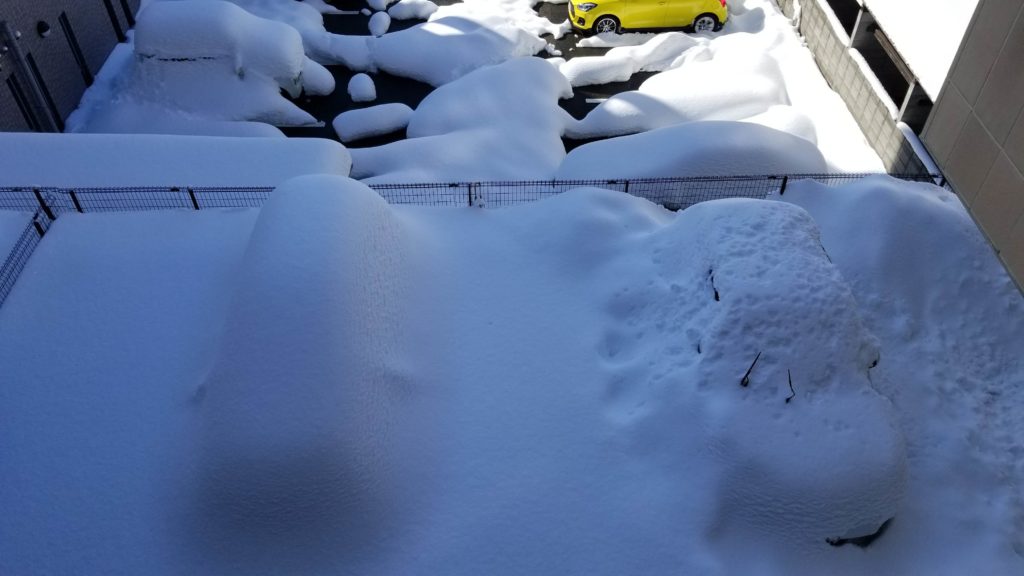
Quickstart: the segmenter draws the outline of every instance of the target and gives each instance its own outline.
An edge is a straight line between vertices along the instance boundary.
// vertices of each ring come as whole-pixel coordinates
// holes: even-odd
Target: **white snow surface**
[[[862,0],[861,3],[867,6],[898,51],[918,78],[923,88],[933,100],[937,100],[940,91],[975,11],[979,0]]]
[[[320,139],[302,139],[99,134],[0,133],[0,172],[4,186],[81,188],[86,187],[207,186],[248,186],[273,187],[299,175],[320,173],[347,176],[351,166],[350,152],[337,142]]]
[[[690,36],[679,32],[672,32],[658,35],[640,46],[627,46],[614,48],[604,55],[597,57],[580,57],[574,58],[561,65],[560,70],[569,80],[573,87],[627,81],[635,73],[643,71],[660,71],[669,68],[682,53],[697,44],[697,40]]]
[[[700,60],[656,75],[643,82],[638,90],[616,94],[593,110],[581,121],[569,129],[568,136],[580,139],[636,133],[696,120],[737,120],[765,112],[770,106],[790,104],[781,72],[776,61],[768,56],[738,58],[734,66],[725,66],[717,60]]]
[[[368,24],[368,28],[371,34],[376,37],[380,37],[387,33],[391,23],[391,18],[387,12],[376,12],[371,16]]]
[[[368,182],[453,182],[479,180],[501,180],[546,179],[552,177],[565,155],[561,137],[566,125],[574,121],[557,103],[558,99],[571,96],[571,86],[555,67],[538,58],[520,58],[495,66],[481,68],[435,90],[423,100],[412,115],[407,128],[408,139],[372,148],[353,149],[353,177]]]
[[[68,122],[68,131],[109,132],[159,132],[169,125],[171,131],[221,135],[256,135],[267,130],[246,125],[234,127],[225,124],[229,121],[252,121],[282,126],[315,125],[317,120],[280,95],[282,87],[296,97],[303,90],[310,94],[328,94],[335,88],[331,73],[304,55],[301,39],[292,27],[255,16],[232,4],[218,0],[185,0],[150,3],[140,12],[136,31],[129,44],[118,47]],[[202,125],[203,119],[212,122],[208,128]]]
[[[438,7],[435,3],[429,0],[401,0],[388,8],[387,13],[395,20],[422,19],[428,19],[433,13],[437,11]]]
[[[790,174],[814,174],[827,172],[827,163],[816,146],[806,139],[753,122],[730,122],[701,121],[675,125],[646,132],[588,143],[573,150],[565,158],[555,175],[556,179],[601,179]]]
[[[719,200],[674,214],[625,194],[586,189],[509,210],[388,207],[371,190],[343,178],[314,177],[289,182],[260,210],[64,215],[50,231],[0,313],[0,437],[1,568],[3,573],[382,574],[735,574],[1018,573],[1022,566],[1021,439],[1024,303],[961,206],[946,191],[878,178],[836,189],[792,182],[783,202]],[[870,532],[893,516],[887,532],[867,549],[826,545],[825,538]],[[38,351],[59,341],[74,342],[40,365]],[[746,387],[739,383],[759,351]]]
[[[537,36],[511,24],[500,16],[469,17],[462,15],[441,17],[443,10],[438,10],[427,22],[368,41],[372,62],[379,69],[394,75],[411,78],[437,87],[449,83],[479,68],[497,64],[513,58],[534,55],[546,46],[546,42]]]
[[[23,232],[30,223],[33,215],[31,212],[26,212],[10,210],[0,210],[0,267],[4,264],[11,250],[15,245]]]
[[[346,142],[390,133],[405,129],[414,111],[407,105],[400,103],[389,103],[374,106],[346,111],[336,117],[332,124],[342,142]]]
[[[634,34],[610,41],[604,38],[588,39],[587,45],[622,45],[597,58],[576,58],[559,66],[576,85],[607,79],[619,79],[632,70],[665,70],[645,81],[640,90],[619,93],[600,105],[578,124],[567,128],[568,137],[589,138],[627,134],[696,120],[743,120],[782,105],[791,105],[795,110],[787,115],[801,118],[795,125],[789,122],[775,126],[786,130],[790,124],[799,129],[793,133],[804,138],[810,133],[832,170],[842,172],[881,172],[884,166],[869,145],[841,99],[823,79],[811,55],[789,21],[770,0],[736,0],[730,3],[730,19],[721,33],[688,36],[696,45],[681,44],[679,53],[663,52],[666,34]]]
[[[363,73],[355,74],[350,80],[347,89],[349,95],[353,102],[368,102],[376,100],[377,96],[376,89],[373,79],[368,75]]]

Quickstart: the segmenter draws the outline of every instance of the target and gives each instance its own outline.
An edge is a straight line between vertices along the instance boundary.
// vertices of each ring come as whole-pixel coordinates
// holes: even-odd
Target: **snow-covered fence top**
[[[838,185],[860,179],[868,174],[798,174],[757,176],[582,180],[375,184],[370,186],[390,203],[432,206],[450,206],[502,207],[532,202],[578,188],[588,187],[609,189],[644,198],[673,210],[683,209],[700,202],[728,198],[748,198],[763,199],[776,194],[784,194],[789,180],[812,179],[830,185]],[[32,216],[8,255],[0,261],[0,306],[13,285],[35,247],[54,219],[67,212],[122,212],[147,210],[261,207],[275,188],[267,186],[233,187],[142,187],[76,188],[0,187],[0,211],[18,211]],[[907,180],[945,182],[932,175],[896,175],[891,176]]]

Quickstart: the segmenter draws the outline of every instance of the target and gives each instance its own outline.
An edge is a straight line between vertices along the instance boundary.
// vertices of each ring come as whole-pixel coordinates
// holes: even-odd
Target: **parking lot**
[[[320,97],[301,96],[295,102],[323,123],[320,127],[282,128],[286,134],[293,137],[316,137],[338,139],[330,123],[336,116],[348,110],[388,103],[404,103],[414,109],[434,88],[428,84],[382,72],[370,73],[376,86],[377,98],[371,102],[353,102],[346,89],[349,81],[356,73],[340,65],[327,67],[335,78],[337,87],[331,95]],[[574,98],[559,101],[562,108],[577,118],[582,118],[601,101],[617,93],[635,89],[653,73],[640,72],[634,75],[627,81],[574,88]],[[359,11],[368,8],[365,0],[334,0],[329,3],[344,11],[353,13],[324,15],[325,26],[329,32],[345,35],[369,35],[369,16]],[[582,37],[576,33],[570,32],[558,39],[547,37],[548,42],[567,60],[577,57],[603,55],[611,48],[578,46]],[[534,7],[540,15],[557,24],[566,21],[566,4],[541,3]],[[403,131],[347,143],[351,147],[375,146],[406,138]],[[396,32],[420,24],[424,20],[392,20],[389,33]],[[586,141],[563,139],[568,151]],[[454,4],[459,0],[433,0],[439,6]],[[538,57],[549,57],[544,51]]]

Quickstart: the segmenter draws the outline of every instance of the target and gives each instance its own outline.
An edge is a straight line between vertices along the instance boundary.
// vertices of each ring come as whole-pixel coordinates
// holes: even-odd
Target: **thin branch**
[[[761,354],[760,350],[755,357],[752,363],[741,380],[740,385],[743,387],[748,387],[750,382],[749,377],[759,358]]]

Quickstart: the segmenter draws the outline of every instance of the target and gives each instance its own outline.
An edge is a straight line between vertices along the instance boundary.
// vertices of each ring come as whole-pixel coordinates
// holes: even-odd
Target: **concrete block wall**
[[[981,0],[927,124],[922,134],[922,141],[992,243],[1019,285],[1024,287],[1024,4],[1019,0]]]
[[[878,154],[889,173],[924,174],[929,171],[915,153],[911,144],[897,127],[890,112],[891,100],[888,104],[882,99],[888,97],[877,93],[848,49],[848,39],[837,34],[829,21],[825,11],[830,9],[823,0],[800,0],[799,28],[816,60],[824,77],[844,101],[870,144]],[[796,13],[797,0],[776,0],[784,13],[792,19]]]
[[[33,59],[52,102],[52,107],[61,124],[76,107],[88,84],[88,75],[95,76],[114,47],[131,27],[141,0],[1,0],[0,5],[0,21],[6,21],[13,30],[20,33],[18,41],[20,50]],[[33,129],[26,121],[7,83],[15,69],[10,51],[0,58],[0,131],[25,131]],[[59,20],[63,12],[80,49],[86,74],[76,58],[69,38]],[[37,32],[41,22],[51,31],[44,37]]]

